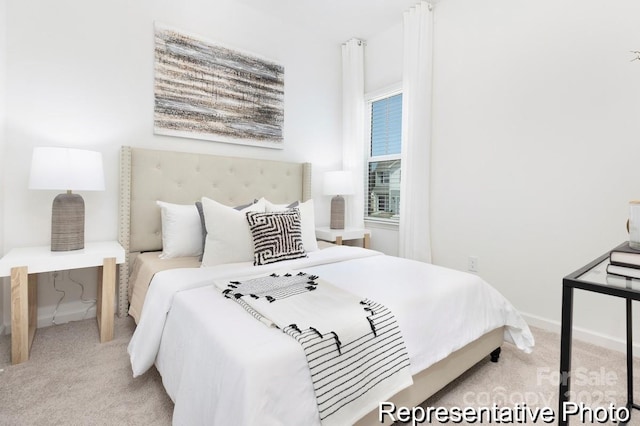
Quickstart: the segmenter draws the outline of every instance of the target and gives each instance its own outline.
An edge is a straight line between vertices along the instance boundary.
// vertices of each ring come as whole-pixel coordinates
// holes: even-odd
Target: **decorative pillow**
[[[206,241],[207,232],[204,215],[203,209],[201,201],[197,201],[195,204],[196,208],[198,212],[201,225],[201,244],[202,252],[199,258],[199,261],[202,261],[204,253],[204,249]]]
[[[204,214],[202,205],[202,201],[196,201],[195,205],[198,211],[201,223],[202,243],[202,252],[198,261],[202,261],[203,257],[206,240],[207,232]],[[255,198],[252,202],[246,204],[232,207],[237,210],[242,210],[258,202]]]
[[[202,263],[203,267],[236,262],[248,262],[253,260],[253,245],[252,238],[246,218],[245,213],[249,211],[258,212],[265,212],[265,206],[264,201],[259,201],[241,210],[237,210],[233,208],[219,203],[206,197],[201,199],[207,232]]]
[[[273,212],[284,211],[296,207],[300,210],[302,236],[303,244],[306,252],[310,252],[318,250],[318,245],[315,233],[315,228],[314,209],[313,198],[301,203],[297,202],[288,205],[282,204],[274,204],[265,199],[266,208],[266,212]]]
[[[193,205],[181,205],[160,201],[156,201],[157,205],[160,206],[161,212],[162,237],[163,249],[162,254],[159,256],[164,259],[198,256],[202,254],[201,224],[197,208]]]
[[[247,220],[253,237],[254,253],[254,265],[262,265],[281,261],[307,257],[303,244],[301,232],[300,211],[296,208],[287,211],[264,213],[250,212],[246,213]]]
[[[282,211],[296,207],[299,205],[299,201],[295,201],[289,204],[275,204],[265,199],[264,199],[266,206],[266,211],[269,212],[275,212]]]

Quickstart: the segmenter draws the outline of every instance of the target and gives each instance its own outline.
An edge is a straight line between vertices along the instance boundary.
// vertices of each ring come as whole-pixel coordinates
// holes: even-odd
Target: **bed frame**
[[[125,262],[119,269],[118,315],[122,317],[127,315],[129,303],[128,296],[129,278],[133,261],[138,253],[148,251],[160,251],[162,247],[160,209],[156,204],[157,200],[179,204],[191,204],[205,196],[229,206],[244,204],[256,198],[264,197],[275,203],[285,203],[289,200],[300,200],[305,201],[311,197],[311,164],[274,161],[135,148],[124,146],[121,150],[120,162],[119,215],[119,241],[125,250]]]
[[[162,249],[160,210],[156,204],[156,200],[182,204],[194,203],[204,195],[226,205],[237,205],[262,196],[277,203],[311,199],[311,164],[275,161],[145,149],[124,146],[121,150],[120,163],[119,232],[119,241],[126,253],[125,264],[119,265],[118,316],[126,316],[129,304],[128,296],[129,276],[136,254],[147,251],[158,251]],[[412,407],[417,406],[478,362],[490,354],[493,362],[497,361],[505,330],[501,327],[488,333],[413,377],[414,385],[400,392],[390,399],[398,406]],[[379,424],[377,408],[360,420],[357,425]]]

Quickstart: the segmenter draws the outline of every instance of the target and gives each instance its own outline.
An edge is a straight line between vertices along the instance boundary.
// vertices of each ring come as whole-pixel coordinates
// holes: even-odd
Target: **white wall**
[[[0,257],[5,253],[2,242],[4,241],[4,183],[6,179],[5,174],[5,157],[4,152],[6,141],[5,120],[6,108],[5,110],[6,90],[5,80],[6,68],[6,21],[6,2],[0,2]],[[9,308],[5,306],[4,287],[8,285],[7,280],[0,278],[0,336],[4,332],[5,314],[9,321]]]
[[[640,130],[640,63],[632,63],[629,51],[638,49],[640,33],[636,18],[640,12],[640,2],[629,0],[605,3],[593,0],[542,1],[500,0],[477,2],[469,0],[447,0],[437,4],[435,28],[434,115],[432,191],[432,237],[435,263],[465,270],[469,254],[479,257],[479,272],[524,312],[556,323],[561,317],[561,278],[626,239],[625,225],[629,201],[640,196],[639,139]],[[624,338],[624,302],[577,291],[574,309],[576,326],[619,339]]]
[[[432,246],[434,263],[466,271],[469,255],[478,256],[479,274],[511,300],[536,325],[558,329],[561,310],[561,278],[626,239],[625,225],[629,200],[640,198],[640,119],[640,62],[631,62],[630,50],[640,50],[640,30],[636,18],[640,13],[640,3],[634,0],[604,3],[593,0],[541,1],[508,0],[440,0],[435,7],[433,140],[432,145]],[[574,311],[578,337],[620,348],[616,341],[624,339],[624,302],[576,290]],[[367,41],[366,90],[372,90],[401,78],[402,24]],[[397,236],[387,233],[383,236],[392,239]]]
[[[328,222],[329,201],[320,195],[320,177],[324,170],[335,169],[341,164],[341,47],[309,36],[292,21],[281,21],[231,0],[201,0],[138,2],[119,0],[105,2],[26,0],[8,0],[6,25],[8,42],[6,79],[7,93],[7,110],[4,176],[11,176],[11,184],[4,182],[4,234],[2,241],[6,250],[17,246],[46,245],[50,243],[50,208],[55,192],[27,190],[30,158],[33,147],[40,145],[74,146],[100,150],[104,156],[107,191],[83,194],[86,206],[86,240],[117,239],[118,153],[121,145],[293,161],[309,161],[314,163],[314,191],[317,196],[316,213],[319,223]],[[277,61],[285,66],[285,149],[278,150],[153,135],[153,24],[155,20],[211,40]],[[39,315],[49,318],[59,295],[52,288],[51,277],[44,276],[40,282]],[[65,279],[63,287],[75,304],[63,304],[59,312],[80,311],[85,307],[78,302],[79,288]],[[77,271],[83,281],[94,283],[95,271]]]
[[[398,84],[402,84],[403,56],[403,37],[402,16],[398,16],[397,24],[366,40],[364,59],[365,61],[365,93],[371,93]]]

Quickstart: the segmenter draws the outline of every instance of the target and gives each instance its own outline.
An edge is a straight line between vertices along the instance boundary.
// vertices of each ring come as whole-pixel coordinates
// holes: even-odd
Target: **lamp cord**
[[[84,299],[84,293],[85,289],[83,284],[72,277],[71,272],[72,271],[68,271],[68,276],[69,280],[81,287],[81,291],[80,300],[86,304],[90,304],[88,308],[85,311],[82,319],[85,319],[90,309],[96,305],[97,299]],[[56,284],[59,272],[55,271],[53,274],[53,286],[55,291],[62,294],[59,299],[54,310],[52,320],[52,325],[58,325],[55,320],[57,312],[62,301],[66,295],[65,291],[61,289],[58,289]]]
[[[71,271],[68,271],[68,276],[69,280],[81,287],[81,292],[80,299],[83,303],[87,304],[88,303],[91,305],[86,309],[82,319],[85,319],[87,314],[90,309],[96,305],[97,299],[84,299],[84,293],[85,289],[83,284],[80,282],[74,279],[71,275]]]
[[[58,325],[55,320],[55,319],[59,306],[61,302],[64,298],[66,294],[67,293],[63,290],[58,289],[56,285],[58,275],[58,271],[53,272],[53,286],[55,291],[61,293],[62,293],[62,295],[59,299],[54,310],[52,320],[52,324],[54,325]]]

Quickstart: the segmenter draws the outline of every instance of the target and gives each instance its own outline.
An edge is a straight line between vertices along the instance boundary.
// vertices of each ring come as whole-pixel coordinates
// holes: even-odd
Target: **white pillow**
[[[202,267],[239,262],[252,262],[254,257],[252,236],[246,216],[246,212],[265,212],[265,204],[263,199],[241,210],[237,210],[233,208],[219,203],[204,196],[201,201],[204,215],[207,234],[202,262]]]
[[[264,200],[266,207],[266,212],[274,212],[287,210],[290,206],[297,207],[300,212],[303,245],[306,252],[309,252],[318,250],[318,245],[315,234],[315,224],[313,198],[301,203],[296,204],[298,205],[288,204],[290,205],[282,204],[273,204],[267,200],[261,199]]]
[[[198,211],[194,204],[186,205],[173,204],[161,201],[156,201],[157,205],[160,206],[161,212],[162,236],[163,250],[160,257],[164,259],[198,256],[202,253],[202,230],[201,223]]]

